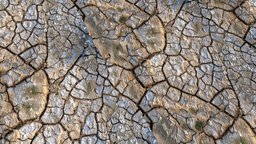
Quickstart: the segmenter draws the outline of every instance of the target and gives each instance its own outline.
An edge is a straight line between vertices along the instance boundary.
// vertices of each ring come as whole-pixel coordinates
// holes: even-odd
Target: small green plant
[[[214,0],[215,3],[220,4],[224,4],[226,3],[222,0]]]
[[[33,85],[29,86],[27,89],[26,87],[25,94],[27,94],[29,96],[34,96],[38,94],[39,93],[39,89],[36,85]]]
[[[125,35],[126,33],[126,26],[123,25],[123,27],[122,25],[120,29],[116,31],[116,35],[117,37],[121,37]]]
[[[239,137],[236,141],[235,144],[248,144],[247,140],[243,137]]]
[[[196,130],[201,131],[203,128],[205,124],[203,121],[198,120],[197,122],[196,120],[195,126]]]
[[[0,68],[0,75],[3,75],[5,73],[5,69],[1,67]]]
[[[31,94],[37,94],[38,92],[37,87],[33,85],[31,88]]]
[[[152,27],[148,29],[147,33],[150,35],[155,35],[159,33],[156,29],[156,28],[155,28]]]
[[[22,105],[22,106],[25,111],[30,111],[30,110],[32,107],[33,106],[29,103],[25,103],[23,104]]]
[[[15,112],[16,111],[20,111],[22,105],[18,105],[14,107]]]
[[[0,76],[4,74],[2,73],[4,72],[0,71]]]
[[[30,101],[31,102],[24,102],[21,106],[20,110],[29,115],[36,109],[36,104],[34,102]]]
[[[119,23],[123,24],[124,23],[128,20],[128,17],[123,15],[119,18]]]
[[[196,110],[195,109],[191,107],[190,109],[189,107],[189,112],[194,115],[196,114]]]
[[[114,71],[113,74],[115,77],[118,77],[118,72],[116,71]]]
[[[0,117],[0,125],[4,124],[5,122],[2,117],[1,119]]]
[[[114,50],[117,51],[118,51],[122,50],[122,46],[123,45],[119,44],[115,46],[114,45]]]
[[[113,47],[113,49],[114,57],[117,58],[119,57],[120,52],[123,52],[123,48],[121,44],[119,44]]]
[[[156,49],[158,44],[156,40],[152,39],[151,39],[147,41],[149,43],[147,44],[151,46],[150,47],[154,50]]]
[[[117,11],[122,12],[124,9],[125,8],[117,7]]]

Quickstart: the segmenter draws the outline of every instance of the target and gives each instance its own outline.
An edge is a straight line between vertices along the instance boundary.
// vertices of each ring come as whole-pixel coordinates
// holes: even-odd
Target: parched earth
[[[180,144],[184,143],[195,144],[256,144],[256,0],[250,0],[82,0],[0,0],[0,144],[28,144],[63,144],[80,143],[84,144],[125,143]]]

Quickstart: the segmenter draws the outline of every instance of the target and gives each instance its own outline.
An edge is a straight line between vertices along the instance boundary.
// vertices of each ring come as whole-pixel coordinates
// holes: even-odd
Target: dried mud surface
[[[256,144],[256,12],[256,0],[250,0],[0,0],[0,143],[48,144],[93,144],[117,143],[124,144],[136,143],[165,144]]]

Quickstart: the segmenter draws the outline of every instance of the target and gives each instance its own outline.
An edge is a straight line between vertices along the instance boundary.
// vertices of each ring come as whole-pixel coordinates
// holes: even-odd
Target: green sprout
[[[119,57],[119,52],[122,52],[123,50],[123,48],[121,44],[117,44],[119,45],[114,46],[113,50],[114,52],[114,57],[117,58]]]
[[[151,27],[151,28],[148,29],[147,33],[150,34],[155,35],[159,33],[156,29],[156,28]]]
[[[37,86],[33,85],[29,86],[25,91],[25,95],[26,94],[30,96],[34,96],[39,93],[39,88]]]
[[[198,120],[197,122],[196,120],[195,126],[196,130],[201,131],[203,128],[205,124],[203,121]]]
[[[153,39],[151,39],[147,41],[150,46],[153,48],[151,49],[156,49],[157,47],[157,41]]]
[[[114,71],[113,74],[115,77],[118,77],[118,72],[116,71]]]
[[[236,143],[234,144],[248,144],[247,140],[243,137],[239,137],[236,141]]]
[[[27,111],[29,111],[32,107],[33,106],[29,103],[26,103],[22,104],[22,107]]]
[[[122,50],[122,46],[123,45],[119,44],[113,48],[116,50]]]
[[[33,85],[31,88],[30,94],[31,93],[33,95],[37,94],[38,92],[38,91],[37,87]]]
[[[119,23],[123,24],[124,23],[128,20],[128,17],[123,15],[119,18]]]
[[[0,75],[3,75],[5,73],[5,69],[1,67],[0,68]]]
[[[4,118],[0,118],[0,125],[5,124],[5,120],[2,119]],[[0,143],[1,144],[1,141]]]
[[[222,0],[215,0],[214,2],[218,4],[224,4],[226,3]]]
[[[122,12],[124,9],[125,8],[117,7],[117,11]]]
[[[196,110],[195,109],[191,107],[190,109],[189,107],[189,112],[194,115],[196,114]]]

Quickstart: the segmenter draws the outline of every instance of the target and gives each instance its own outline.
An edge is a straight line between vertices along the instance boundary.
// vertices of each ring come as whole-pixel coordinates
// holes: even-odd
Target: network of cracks
[[[256,144],[256,138],[256,0],[250,0],[0,0],[0,143],[6,144],[19,143],[46,144],[63,143],[67,144],[116,143],[139,143],[180,144],[184,143],[195,144]]]

